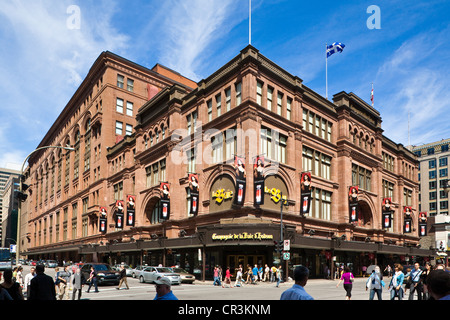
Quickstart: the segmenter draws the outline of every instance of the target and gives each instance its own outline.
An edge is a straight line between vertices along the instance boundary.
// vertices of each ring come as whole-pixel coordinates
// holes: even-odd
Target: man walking
[[[44,273],[45,269],[43,265],[40,264],[35,267],[37,275],[30,281],[30,295],[28,300],[56,300],[56,294],[54,282],[53,278],[49,276]]]
[[[119,279],[120,279],[118,287],[115,289],[119,290],[123,282],[124,284],[125,282],[126,288],[127,291],[129,288],[127,281],[127,279],[126,270],[124,265],[122,265],[121,268]]]
[[[85,277],[81,271],[80,267],[78,266],[73,276],[73,287],[72,300],[75,300],[76,294],[78,291],[78,295],[77,299],[80,300],[82,292],[82,288],[84,285],[86,281]]]
[[[26,292],[27,299],[29,299],[30,295],[30,283],[32,279],[36,276],[35,268],[33,266],[30,270],[30,273],[25,276],[24,287],[24,288]]]
[[[69,300],[69,285],[71,274],[68,270],[68,266],[64,266],[64,270],[63,271],[59,273],[60,287],[59,285],[60,291],[59,296],[59,300],[63,300],[65,294],[66,298],[66,300]]]
[[[419,263],[416,262],[414,266],[415,266],[414,270],[412,270],[410,276],[411,276],[411,280],[410,291],[409,300],[413,300],[414,296],[414,292],[417,292],[417,296],[418,300],[422,300],[423,285],[422,282],[421,277],[422,271],[420,267]]]

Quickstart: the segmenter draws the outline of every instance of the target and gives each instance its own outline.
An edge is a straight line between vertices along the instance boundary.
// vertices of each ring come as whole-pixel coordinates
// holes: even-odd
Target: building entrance
[[[226,266],[223,268],[230,267],[230,271],[234,276],[235,278],[237,271],[237,269],[241,264],[243,269],[244,274],[247,270],[247,265],[250,265],[252,269],[256,263],[259,269],[260,266],[261,268],[262,266],[263,270],[266,263],[266,256],[264,255],[227,255],[226,258]]]

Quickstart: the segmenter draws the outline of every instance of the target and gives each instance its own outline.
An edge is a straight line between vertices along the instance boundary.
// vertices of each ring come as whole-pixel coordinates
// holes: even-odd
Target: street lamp
[[[23,173],[25,165],[28,159],[36,152],[44,149],[55,148],[63,149],[69,151],[75,151],[75,149],[68,145],[65,146],[46,146],[40,147],[31,152],[25,159],[22,165],[20,173],[20,180],[19,189],[17,195],[19,200],[18,207],[17,237],[16,248],[16,259],[19,260],[20,250],[20,240],[21,218],[21,203],[25,201],[28,196],[22,192],[29,187],[23,183],[24,178]]]

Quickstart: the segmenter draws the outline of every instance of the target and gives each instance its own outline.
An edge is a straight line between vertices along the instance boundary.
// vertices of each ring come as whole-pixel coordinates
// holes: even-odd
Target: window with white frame
[[[124,100],[120,98],[117,98],[116,101],[116,111],[120,113],[123,113]]]
[[[122,135],[123,129],[123,123],[119,121],[116,121],[115,132],[118,135]]]
[[[131,116],[133,116],[133,103],[128,101],[127,100],[126,111],[126,115]]]

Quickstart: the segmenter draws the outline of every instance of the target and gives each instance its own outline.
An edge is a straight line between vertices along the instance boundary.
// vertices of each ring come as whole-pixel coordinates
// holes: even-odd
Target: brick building
[[[144,86],[134,101],[133,115],[128,118],[117,106],[118,96],[128,102],[128,92],[117,88],[116,82],[123,69],[107,67],[102,79],[111,90],[100,95],[103,100],[109,97],[109,112],[92,112],[91,117],[84,115],[83,101],[89,97],[91,109],[100,102],[97,92],[90,99],[89,85],[76,91],[89,93],[77,103],[83,112],[69,114],[78,119],[76,124],[62,114],[42,142],[77,145],[81,153],[71,152],[67,163],[64,154],[55,155],[55,166],[62,165],[61,172],[70,174],[66,183],[62,183],[60,192],[52,192],[53,198],[35,195],[35,213],[30,220],[33,247],[27,253],[35,257],[59,254],[58,258],[105,261],[112,263],[179,265],[201,277],[211,277],[214,265],[230,266],[281,263],[280,257],[274,250],[275,241],[290,240],[290,259],[286,267],[302,264],[310,268],[312,276],[322,276],[326,267],[332,269],[341,264],[350,265],[359,274],[363,265],[405,262],[412,256],[417,260],[430,258],[433,252],[416,247],[419,241],[417,212],[418,202],[417,159],[410,151],[384,136],[380,113],[353,93],[339,92],[329,101],[303,84],[300,78],[290,74],[262,55],[253,46],[249,46],[210,76],[194,85],[189,80],[161,83],[155,95],[148,95]],[[48,171],[45,165],[53,163],[49,154],[40,154],[31,163],[31,177],[36,176],[35,185]],[[93,160],[75,177],[77,159],[83,164],[89,151]],[[134,125],[129,135],[119,134],[118,121]],[[405,230],[405,207],[413,211],[409,226]],[[40,182],[33,192],[46,195],[46,184]],[[87,76],[98,80],[86,82],[99,86],[101,71]],[[86,123],[90,123],[92,140],[86,144]],[[99,121],[104,142],[97,141]],[[352,190],[357,190],[357,199],[350,198]],[[128,210],[130,197],[134,203],[133,210]],[[386,197],[390,203],[390,210],[384,208]],[[95,148],[102,143],[101,154]]]

